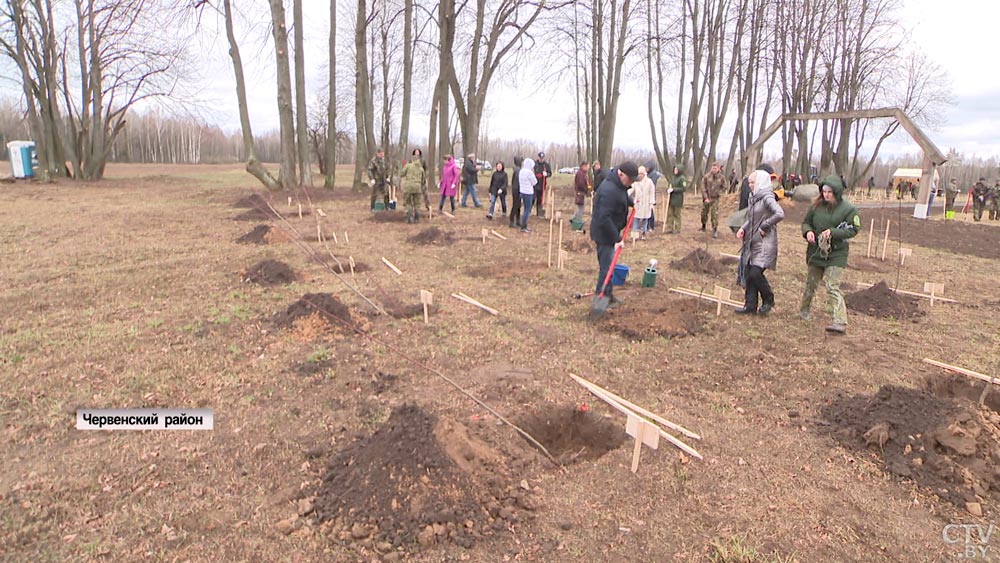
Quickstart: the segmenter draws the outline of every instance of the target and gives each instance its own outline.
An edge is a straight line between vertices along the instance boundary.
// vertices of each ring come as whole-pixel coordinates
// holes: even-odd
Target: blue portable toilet
[[[33,163],[35,147],[35,143],[31,141],[12,141],[7,144],[11,173],[14,178],[30,178],[34,177]]]

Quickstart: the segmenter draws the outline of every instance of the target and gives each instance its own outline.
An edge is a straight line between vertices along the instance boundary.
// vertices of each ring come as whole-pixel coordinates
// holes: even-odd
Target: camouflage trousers
[[[681,229],[681,213],[683,208],[680,206],[668,206],[668,213],[666,221],[666,225],[668,230],[673,233],[678,233]]]
[[[703,202],[703,205],[701,213],[701,219],[703,230],[708,223],[709,216],[711,219],[711,223],[713,231],[717,231],[719,222],[719,202],[717,198],[708,203]]]
[[[404,194],[404,201],[408,219],[416,220],[419,219],[419,215],[418,211],[423,207],[423,198],[421,193],[417,192],[413,193],[408,193]]]
[[[820,281],[825,278],[825,284],[828,295],[828,303],[835,324],[848,325],[846,305],[840,286],[840,281],[845,268],[836,266],[823,267],[808,265],[808,274],[800,308],[800,315],[808,317],[814,295]]]

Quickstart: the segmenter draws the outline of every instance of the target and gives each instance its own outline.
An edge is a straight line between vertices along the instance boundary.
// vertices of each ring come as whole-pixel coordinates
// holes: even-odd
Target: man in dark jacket
[[[628,210],[633,204],[628,195],[627,190],[638,177],[638,167],[633,161],[625,161],[617,168],[609,171],[604,180],[595,193],[593,207],[591,225],[591,238],[597,245],[597,255],[599,266],[599,272],[595,294],[600,294],[617,246],[623,244],[620,233],[625,226],[628,218]],[[612,296],[612,284],[609,283],[604,294],[610,298],[613,305],[621,301]]]
[[[593,176],[593,180],[591,184],[595,190],[602,184],[606,174],[606,171],[602,168],[601,161],[595,160],[591,166]]]
[[[585,161],[580,163],[579,169],[576,173],[574,180],[574,188],[575,202],[577,210],[572,219],[576,221],[583,221],[585,198],[589,195],[592,190],[589,174],[589,164]]]
[[[548,190],[547,180],[552,176],[552,169],[550,164],[545,161],[545,152],[538,152],[537,159],[533,171],[538,181],[535,185],[535,189],[536,215],[539,217],[545,217],[544,202],[546,194]]]
[[[463,187],[463,193],[461,203],[461,207],[467,207],[467,198],[471,194],[475,208],[481,207],[477,194],[478,172],[478,167],[475,155],[470,153],[467,157],[462,167],[461,180]]]
[[[857,208],[843,197],[844,185],[837,175],[829,175],[820,184],[820,194],[810,207],[802,223],[802,233],[808,244],[806,252],[808,271],[806,284],[800,308],[800,316],[804,321],[809,319],[812,300],[817,286],[824,276],[834,323],[826,327],[827,331],[836,334],[845,334],[848,322],[846,306],[839,286],[841,277],[847,265],[850,239],[857,235],[861,227],[861,222]]]
[[[981,177],[978,182],[974,185],[972,192],[974,216],[974,220],[977,222],[981,220],[983,212],[986,207],[986,200],[990,189],[987,184],[985,177]]]

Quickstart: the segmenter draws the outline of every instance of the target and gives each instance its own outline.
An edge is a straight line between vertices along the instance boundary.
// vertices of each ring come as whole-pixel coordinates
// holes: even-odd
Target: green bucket
[[[955,217],[956,212],[954,211],[946,211],[945,215],[946,219],[954,219]]]
[[[373,212],[381,212],[386,210],[385,205],[383,201],[376,201],[373,208]]]
[[[581,219],[570,218],[570,223],[573,231],[583,231],[584,221]]]
[[[642,287],[655,287],[657,277],[658,273],[656,269],[652,268],[645,268],[641,284]]]

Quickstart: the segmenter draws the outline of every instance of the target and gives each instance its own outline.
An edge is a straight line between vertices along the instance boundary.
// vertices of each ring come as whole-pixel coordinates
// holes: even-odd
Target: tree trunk
[[[367,0],[358,0],[357,4],[358,8],[355,32],[355,114],[356,130],[355,163],[353,185],[354,191],[362,191],[363,179],[368,160],[374,147],[374,140],[369,145],[368,138],[374,138],[371,130],[372,122],[367,120],[367,113],[371,106],[371,95],[367,55],[367,27],[368,23]]]
[[[312,188],[311,162],[308,138],[306,93],[304,64],[303,29],[304,25],[302,9],[302,0],[293,0],[293,15],[295,54],[294,62],[295,68],[296,121],[299,174],[303,185]]]
[[[337,145],[336,116],[336,105],[336,10],[337,0],[329,0],[330,6],[329,56],[328,85],[329,90],[327,111],[326,170],[324,188],[333,189],[335,185]]]
[[[399,152],[404,158],[408,158],[409,131],[413,75],[413,0],[404,0],[404,26],[403,49],[403,69],[402,74],[403,92],[399,140]]]
[[[272,34],[275,46],[277,85],[277,99],[279,119],[279,131],[281,150],[280,172],[279,176],[284,189],[293,190],[298,184],[295,165],[297,161],[296,156],[295,129],[293,112],[289,57],[285,13],[282,0],[269,0],[272,19]]]
[[[247,155],[246,170],[263,184],[269,191],[280,191],[282,186],[280,182],[263,166],[257,158],[254,144],[254,139],[249,116],[243,65],[233,27],[231,0],[223,0],[226,32],[230,47],[229,53],[234,65],[238,106],[240,117],[243,145]]]

